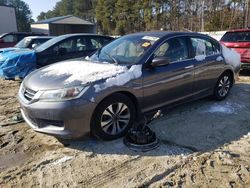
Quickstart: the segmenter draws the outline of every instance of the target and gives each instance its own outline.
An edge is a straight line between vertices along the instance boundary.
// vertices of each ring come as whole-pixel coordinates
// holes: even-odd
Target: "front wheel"
[[[228,95],[233,84],[233,79],[231,74],[227,72],[226,72],[222,74],[218,80],[215,87],[214,92],[214,98],[217,100],[221,100],[225,99]]]
[[[116,139],[125,135],[134,122],[135,120],[136,113],[135,106],[131,100],[130,99],[130,98],[125,95],[121,94],[115,94],[105,99],[104,100],[104,101],[99,104],[93,115],[91,125],[91,132],[98,138],[102,140],[111,140]]]

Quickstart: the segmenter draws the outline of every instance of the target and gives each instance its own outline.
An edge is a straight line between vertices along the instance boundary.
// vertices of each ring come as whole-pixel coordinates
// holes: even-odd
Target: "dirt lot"
[[[161,146],[153,151],[143,153],[131,151],[123,145],[122,139],[110,142],[101,142],[90,136],[80,141],[59,141],[53,137],[37,133],[32,130],[24,123],[10,124],[14,116],[19,113],[18,104],[16,97],[19,85],[18,81],[0,81],[0,133],[0,187],[250,187],[250,73],[244,73],[233,88],[230,95],[225,101],[215,102],[210,99],[204,99],[169,110],[163,117],[155,121],[150,125],[161,140]]]

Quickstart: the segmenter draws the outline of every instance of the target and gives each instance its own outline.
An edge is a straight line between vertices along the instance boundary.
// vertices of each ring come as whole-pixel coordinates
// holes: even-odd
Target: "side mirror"
[[[0,43],[4,43],[4,40],[2,39],[0,39]]]
[[[168,58],[166,57],[155,57],[152,61],[151,66],[154,67],[158,67],[168,65],[170,62]]]
[[[59,48],[57,52],[58,55],[65,55],[67,51],[66,48]]]

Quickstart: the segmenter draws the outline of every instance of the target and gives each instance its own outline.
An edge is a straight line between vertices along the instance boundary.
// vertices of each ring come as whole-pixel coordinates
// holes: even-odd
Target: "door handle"
[[[191,66],[186,66],[185,69],[189,69],[194,67],[194,65],[189,65]]]

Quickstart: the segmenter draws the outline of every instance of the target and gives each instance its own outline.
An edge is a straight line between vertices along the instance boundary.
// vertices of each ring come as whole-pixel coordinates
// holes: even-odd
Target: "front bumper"
[[[48,102],[38,101],[29,104],[25,101],[19,95],[19,100],[21,108],[21,112],[24,119],[30,127],[34,129],[35,131],[67,139],[73,139],[81,137],[90,132],[90,124],[92,115],[96,106],[96,104],[86,100],[81,99],[77,99],[69,101],[59,102]]]

